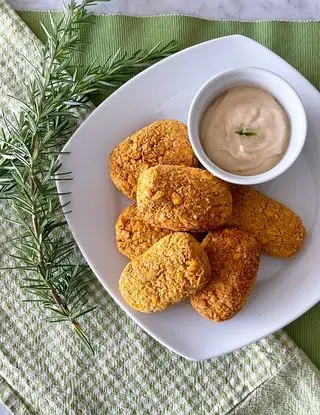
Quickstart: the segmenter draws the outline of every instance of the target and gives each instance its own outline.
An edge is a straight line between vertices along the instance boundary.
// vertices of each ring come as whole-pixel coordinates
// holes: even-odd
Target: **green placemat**
[[[97,281],[92,284],[91,297],[100,307],[85,321],[96,348],[96,357],[88,356],[81,346],[67,330],[60,330],[44,321],[35,307],[22,302],[25,294],[19,287],[19,272],[7,272],[0,275],[0,398],[16,414],[144,414],[237,414],[301,414],[318,415],[320,411],[320,377],[319,372],[283,331],[270,336],[233,353],[203,362],[190,362],[168,351],[142,331],[112,300]],[[130,50],[137,47],[146,47],[162,39],[176,38],[183,46],[222,34],[220,24],[173,16],[150,19],[131,19],[123,17],[96,17],[97,25],[83,32],[83,38],[93,40],[93,47],[88,47],[82,59],[89,62],[97,54],[102,62],[112,50],[121,45]],[[16,111],[14,103],[6,94],[21,95],[24,82],[32,75],[21,55],[25,54],[36,64],[35,37],[4,1],[0,0],[0,106],[6,110]],[[269,28],[253,24],[254,31],[265,40],[278,38],[287,31],[277,28],[277,23]],[[6,239],[15,235],[15,228],[0,221],[0,247]],[[40,18],[46,23],[48,15],[24,13],[23,17],[35,31]],[[316,42],[318,26],[313,25],[308,38]],[[234,23],[227,30],[227,22],[224,30],[238,32],[242,24]],[[10,263],[9,259],[0,248],[1,263]],[[290,32],[297,43],[300,34],[300,28]],[[1,209],[10,215],[10,206],[2,205]],[[304,69],[315,75],[307,64]],[[302,34],[309,31],[306,25]],[[292,47],[291,58],[296,52]]]
[[[150,47],[159,40],[163,39],[164,42],[174,39],[178,41],[183,48],[213,38],[238,33],[255,39],[281,56],[296,68],[320,90],[320,23],[314,22],[276,22],[272,21],[262,22],[212,21],[180,16],[165,16],[149,18],[138,18],[119,16],[106,16],[100,15],[93,17],[95,26],[88,26],[83,33],[84,39],[90,42],[83,57],[83,63],[87,65],[94,58],[98,56],[98,62],[102,63],[110,53],[120,47],[127,49]],[[320,369],[320,303],[302,317],[286,327],[286,331],[308,355]],[[43,41],[44,34],[39,25],[39,20],[48,23],[48,12],[20,12],[19,14],[37,36]],[[103,97],[95,98],[95,103],[99,103]],[[251,53],[248,49],[243,53]]]

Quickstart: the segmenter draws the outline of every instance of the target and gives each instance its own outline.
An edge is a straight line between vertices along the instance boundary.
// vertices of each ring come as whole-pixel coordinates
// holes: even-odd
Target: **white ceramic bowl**
[[[298,95],[288,82],[278,75],[268,70],[252,67],[242,67],[242,68],[226,70],[217,74],[208,80],[200,89],[196,94],[191,104],[188,116],[188,126],[190,141],[194,151],[201,164],[209,171],[216,176],[228,182],[245,185],[262,183],[272,180],[284,172],[292,165],[299,155],[305,142],[307,127],[307,120],[304,107]],[[222,169],[212,162],[206,154],[203,148],[200,137],[200,124],[204,113],[207,108],[217,97],[230,88],[242,85],[248,85],[260,87],[271,93],[278,101],[287,113],[290,123],[290,140],[288,148],[285,154],[278,164],[266,172],[260,174],[248,176],[244,176],[231,173]]]

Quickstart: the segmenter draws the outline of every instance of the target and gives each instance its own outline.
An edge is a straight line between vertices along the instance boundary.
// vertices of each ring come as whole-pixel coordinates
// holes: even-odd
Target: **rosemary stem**
[[[38,254],[39,262],[40,274],[43,280],[50,290],[50,292],[58,308],[62,311],[69,315],[70,315],[69,309],[62,299],[53,285],[46,277],[48,269],[45,259],[43,251],[42,243],[40,241],[41,232],[37,215],[35,203],[33,201],[32,208],[32,224],[33,228],[36,238],[39,242],[39,256]],[[36,183],[34,177],[33,163],[31,163],[30,176],[30,191],[31,199],[34,200],[36,189]],[[35,133],[32,137],[30,150],[31,156],[33,156],[37,143],[37,136]],[[81,329],[80,324],[73,318],[69,318],[70,321],[74,328]]]
[[[24,102],[18,99],[22,105],[20,114],[13,123],[4,116],[5,130],[1,130],[0,151],[0,199],[13,201],[13,210],[17,216],[16,220],[9,220],[22,228],[18,243],[12,243],[13,252],[11,257],[24,264],[14,267],[28,272],[24,279],[26,283],[23,288],[37,298],[30,300],[41,303],[46,311],[48,321],[71,323],[74,332],[93,354],[94,352],[90,340],[77,321],[96,308],[86,306],[87,287],[90,281],[90,272],[74,251],[75,243],[63,231],[67,221],[60,219],[63,213],[53,179],[59,174],[60,164],[57,156],[68,138],[78,126],[74,109],[88,109],[88,103],[91,95],[111,87],[115,88],[127,81],[131,76],[158,60],[164,58],[178,49],[170,42],[161,48],[159,43],[148,51],[139,50],[129,55],[119,50],[100,66],[94,62],[85,69],[84,75],[79,74],[80,68],[70,64],[80,46],[80,27],[88,16],[85,8],[93,4],[92,0],[70,0],[63,18],[57,24],[51,18],[51,28],[42,27],[47,36],[47,42],[40,51],[40,67],[29,62],[34,71],[34,78],[26,88],[28,100]],[[62,173],[57,180],[70,180],[70,175],[67,179]]]

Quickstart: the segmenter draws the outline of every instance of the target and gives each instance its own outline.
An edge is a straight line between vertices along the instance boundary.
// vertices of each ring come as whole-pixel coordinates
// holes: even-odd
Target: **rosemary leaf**
[[[61,173],[58,158],[62,147],[78,126],[80,113],[91,108],[90,101],[91,95],[104,91],[110,87],[115,88],[125,82],[133,75],[157,61],[175,52],[178,47],[172,42],[163,46],[160,42],[148,51],[139,50],[130,55],[120,49],[102,65],[97,65],[95,61],[83,71],[70,63],[75,61],[81,43],[80,38],[81,25],[88,23],[87,7],[94,3],[90,0],[83,0],[79,3],[71,0],[65,10],[63,18],[57,23],[51,18],[49,27],[42,26],[47,38],[46,44],[39,49],[40,65],[35,65],[25,56],[25,60],[33,70],[34,78],[25,86],[28,99],[26,102],[18,100],[21,110],[19,116],[13,116],[13,123],[3,114],[4,127],[0,133],[0,199],[10,201],[16,217],[8,219],[21,230],[19,239],[14,238],[10,243],[13,252],[8,253],[16,262],[16,267],[24,276],[22,285],[33,297],[25,300],[41,305],[50,315],[46,317],[49,322],[60,322],[71,325],[74,332],[91,353],[95,353],[89,338],[79,323],[79,319],[93,311],[97,307],[88,305],[87,287],[93,275],[76,253],[75,243],[67,231],[65,219],[61,217],[69,212],[62,212],[69,204],[60,205],[54,180],[72,180],[71,172]],[[10,268],[2,268],[2,272]]]
[[[241,136],[252,137],[257,135],[257,133],[253,131],[248,129],[249,128],[240,128],[236,130],[235,133],[241,135]]]

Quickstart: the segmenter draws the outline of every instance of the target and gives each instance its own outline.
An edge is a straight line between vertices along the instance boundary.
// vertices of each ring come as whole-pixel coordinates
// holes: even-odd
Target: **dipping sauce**
[[[267,171],[274,167],[283,157],[288,147],[290,135],[290,123],[286,112],[276,99],[268,92],[262,88],[250,86],[240,86],[231,88],[221,95],[207,108],[202,119],[200,127],[200,136],[203,147],[208,157],[218,166],[228,172],[240,175],[256,175]]]

